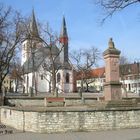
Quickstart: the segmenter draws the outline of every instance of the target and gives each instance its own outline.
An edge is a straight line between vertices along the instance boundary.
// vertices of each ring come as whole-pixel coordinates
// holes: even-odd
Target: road
[[[89,132],[71,132],[56,134],[42,134],[26,132],[22,132],[16,131],[13,129],[13,132],[8,134],[9,133],[4,134],[0,134],[0,140],[140,140],[140,128],[138,129],[129,129],[115,130],[107,131]],[[10,131],[10,128],[9,129]]]

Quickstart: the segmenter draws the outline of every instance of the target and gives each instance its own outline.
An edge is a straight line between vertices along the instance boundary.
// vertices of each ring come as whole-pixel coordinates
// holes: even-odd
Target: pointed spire
[[[66,24],[65,17],[63,16],[62,26],[60,34],[60,37],[68,37],[67,33],[67,29]]]
[[[60,40],[61,46],[62,52],[61,50],[60,58],[62,63],[67,62],[68,62],[68,39],[67,30],[66,26],[65,17],[63,16],[62,26],[60,34]]]
[[[36,37],[40,36],[39,35],[36,21],[34,12],[34,8],[32,11],[32,15],[30,23],[30,30],[31,36]]]
[[[111,37],[108,44],[109,48],[110,49],[114,49],[115,47],[115,45],[112,38]]]

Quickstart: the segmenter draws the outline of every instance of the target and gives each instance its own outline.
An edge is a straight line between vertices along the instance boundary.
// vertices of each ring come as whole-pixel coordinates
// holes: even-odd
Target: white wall
[[[71,70],[59,70],[57,73],[57,74],[60,73],[61,77],[60,83],[57,83],[57,87],[59,88],[59,92],[61,92],[68,93],[73,91],[73,71]],[[69,83],[66,83],[66,73],[69,73]]]

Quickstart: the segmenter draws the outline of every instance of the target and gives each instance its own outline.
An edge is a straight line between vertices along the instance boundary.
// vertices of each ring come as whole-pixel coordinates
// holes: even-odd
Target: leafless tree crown
[[[122,10],[129,6],[140,2],[140,0],[96,0],[96,2],[95,3],[101,6],[105,12],[105,17],[103,17],[102,22],[103,23],[107,18],[112,16],[112,15],[118,11]]]

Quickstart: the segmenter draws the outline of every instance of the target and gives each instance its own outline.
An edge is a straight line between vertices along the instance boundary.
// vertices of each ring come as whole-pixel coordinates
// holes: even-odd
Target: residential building
[[[81,85],[81,79],[83,79],[84,92],[85,91],[91,91],[96,92],[103,91],[103,86],[105,79],[105,68],[95,68],[97,69],[93,69],[89,71],[88,71],[86,75],[82,77],[82,73],[80,72],[77,73],[77,90],[80,89]]]
[[[11,75],[9,74],[8,73],[3,81],[2,85],[2,89],[5,91],[2,91],[6,93],[12,91],[12,86],[13,80],[11,79]]]
[[[130,64],[120,65],[120,81],[122,84],[122,89],[123,93],[126,92],[130,92],[140,94],[140,63],[134,63]],[[88,86],[91,91],[102,91],[103,89],[104,84],[105,80],[105,68],[101,67],[103,68],[98,68],[90,70],[86,76],[84,77],[83,78],[84,86],[84,90],[87,90],[87,86],[86,82],[84,81],[88,81],[87,83],[89,83]],[[82,77],[80,72],[77,72],[77,88],[78,90],[81,86],[81,81]]]
[[[120,77],[122,84],[123,89],[128,92],[139,93],[140,93],[140,63],[138,63],[134,62],[133,64],[129,64],[121,65],[120,68]]]

